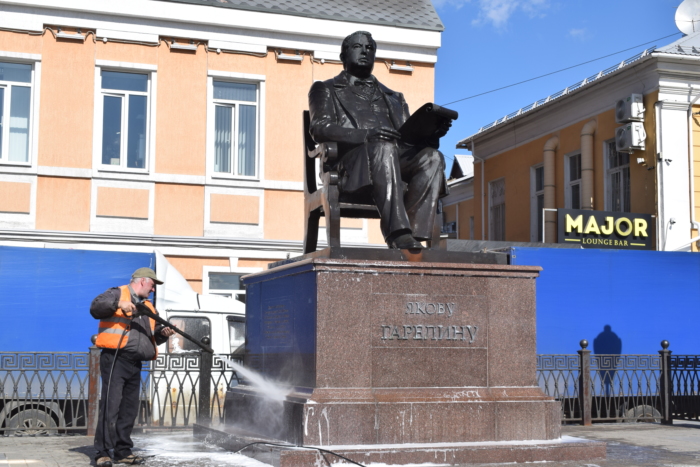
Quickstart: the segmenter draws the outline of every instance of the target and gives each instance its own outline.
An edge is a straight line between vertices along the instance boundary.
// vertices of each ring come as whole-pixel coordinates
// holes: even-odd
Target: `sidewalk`
[[[607,461],[550,463],[540,464],[547,467],[610,467],[614,466],[635,467],[657,466],[668,467],[700,466],[700,422],[679,422],[670,427],[656,424],[597,424],[591,427],[573,426],[563,426],[563,434],[578,437],[608,442]],[[199,467],[266,467],[267,465],[242,455],[233,454],[194,439],[190,432],[156,432],[133,435],[138,455],[149,456],[146,465],[152,467],[188,466]],[[18,437],[0,437],[0,467],[73,467],[94,465],[93,456],[92,438],[84,436]],[[490,463],[489,467],[497,467]]]

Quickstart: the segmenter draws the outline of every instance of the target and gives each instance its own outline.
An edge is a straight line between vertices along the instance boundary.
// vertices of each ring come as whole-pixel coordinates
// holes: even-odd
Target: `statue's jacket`
[[[374,127],[359,117],[361,107],[368,105],[351,88],[348,73],[344,71],[332,79],[315,82],[309,91],[310,129],[311,135],[317,143],[330,142],[338,142],[339,158],[347,171],[353,173],[352,182],[343,187],[347,191],[355,191],[372,183],[369,168],[368,154],[364,150],[358,154],[354,150],[352,159],[342,157],[354,149],[364,145],[368,129]],[[402,93],[396,92],[383,85],[375,78],[381,98],[385,101],[394,128],[398,130],[410,115],[409,110]]]

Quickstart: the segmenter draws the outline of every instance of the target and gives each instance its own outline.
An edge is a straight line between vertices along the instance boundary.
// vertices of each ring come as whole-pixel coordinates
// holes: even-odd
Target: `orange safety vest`
[[[128,341],[128,331],[130,330],[131,316],[127,316],[119,307],[111,317],[100,320],[98,328],[98,336],[95,343],[97,347],[111,349],[124,348]],[[127,285],[119,287],[121,291],[120,301],[131,301],[131,294]],[[158,351],[154,336],[153,336],[156,324],[154,320],[149,317],[150,326],[152,334],[151,339],[155,349],[156,353],[153,359],[157,359]],[[157,312],[149,300],[144,300],[143,304],[156,314]]]

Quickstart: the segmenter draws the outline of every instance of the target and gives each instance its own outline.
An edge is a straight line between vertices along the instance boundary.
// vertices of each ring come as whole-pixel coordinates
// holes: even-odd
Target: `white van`
[[[244,343],[245,327],[245,293],[223,295],[211,294],[199,294],[193,290],[184,278],[167,260],[160,252],[156,251],[156,269],[158,277],[165,283],[157,286],[156,293],[156,307],[164,318],[177,327],[198,340],[210,336],[210,345],[216,354],[232,354]],[[195,344],[176,334],[158,348],[160,353],[179,353],[200,349]]]

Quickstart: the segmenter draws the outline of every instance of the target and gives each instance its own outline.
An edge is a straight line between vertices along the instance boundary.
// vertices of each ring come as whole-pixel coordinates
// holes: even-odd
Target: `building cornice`
[[[109,251],[152,252],[156,249],[167,255],[210,257],[236,257],[282,259],[288,254],[295,256],[303,252],[303,242],[278,240],[238,238],[204,237],[192,237],[107,233],[47,231],[37,230],[0,230],[0,245],[42,248],[65,248]],[[386,248],[383,244],[361,244],[345,243],[347,247]],[[325,248],[325,242],[319,241],[319,249]]]
[[[374,25],[370,27],[365,23],[316,18],[228,8],[213,8],[209,5],[166,2],[151,0],[61,0],[0,0],[0,14],[3,28],[20,27],[27,24],[50,24],[129,33],[179,37],[205,41],[226,41],[233,44],[240,43],[244,49],[254,46],[269,48],[290,48],[302,50],[339,53],[340,43],[345,36],[357,30],[370,29],[379,46],[377,54],[379,58],[407,59],[419,62],[436,63],[437,51],[441,44],[441,31],[406,28],[390,25]]]

